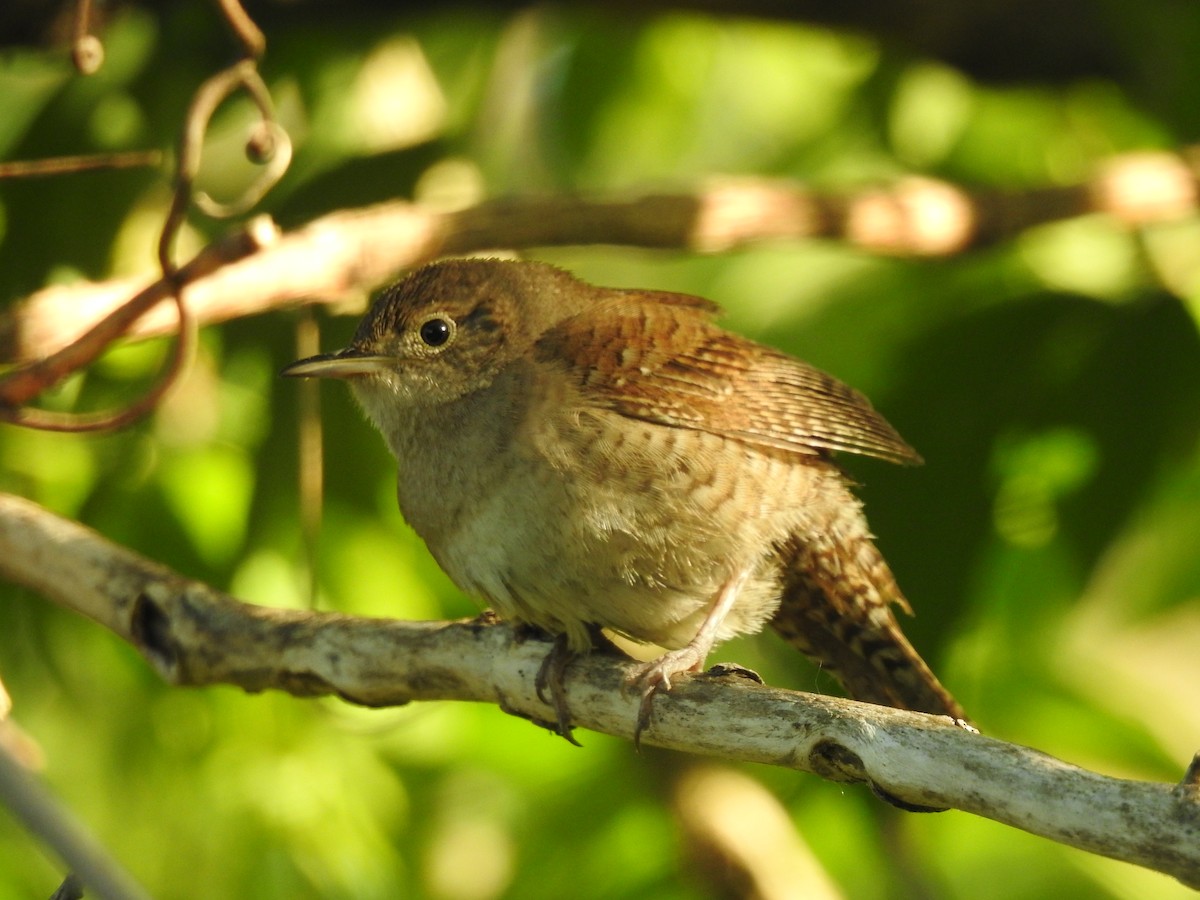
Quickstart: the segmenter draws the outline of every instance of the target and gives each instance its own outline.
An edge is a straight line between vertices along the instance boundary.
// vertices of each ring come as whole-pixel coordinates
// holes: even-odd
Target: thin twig
[[[246,55],[255,59],[261,57],[266,47],[266,41],[263,33],[248,15],[237,0],[217,0],[218,7],[227,23],[241,44]]]
[[[71,56],[73,64],[78,72],[83,75],[91,75],[100,69],[104,60],[104,49],[101,40],[91,33],[91,0],[78,0],[73,23]]]
[[[0,179],[56,176],[95,171],[160,166],[164,156],[160,150],[141,150],[35,159],[0,162]]]
[[[298,456],[298,502],[300,513],[300,529],[305,548],[304,559],[308,567],[308,597],[310,608],[316,608],[318,588],[318,570],[315,562],[318,557],[324,491],[323,480],[323,439],[320,413],[321,393],[318,384],[311,380],[298,386],[297,426],[298,430],[297,452]],[[320,332],[312,307],[303,310],[296,324],[295,352],[298,359],[313,356],[320,352]]]

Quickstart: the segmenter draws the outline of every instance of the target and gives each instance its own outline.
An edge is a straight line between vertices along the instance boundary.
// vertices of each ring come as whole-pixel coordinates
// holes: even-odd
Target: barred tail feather
[[[884,559],[872,542],[857,502],[839,506],[837,521],[827,523],[813,534],[798,535],[780,549],[783,561],[782,602],[771,623],[783,638],[837,678],[852,699],[966,720],[965,711],[939,681],[902,632],[892,610],[893,603],[911,612]]]

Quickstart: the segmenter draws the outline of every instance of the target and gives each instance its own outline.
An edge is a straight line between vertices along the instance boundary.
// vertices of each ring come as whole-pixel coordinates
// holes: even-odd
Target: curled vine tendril
[[[173,259],[172,246],[191,206],[214,219],[244,215],[276,185],[290,164],[293,149],[287,132],[276,122],[270,93],[256,66],[266,47],[264,35],[236,0],[215,0],[218,8],[244,51],[242,59],[207,79],[196,91],[181,128],[171,202],[158,240],[157,256],[162,276],[64,349],[51,356],[5,374],[0,380],[0,419],[38,429],[66,432],[109,430],[127,425],[154,408],[180,375],[194,350],[196,325],[182,298],[183,286],[215,269],[257,251],[276,236],[275,225],[263,216],[223,240],[211,244],[182,269]],[[150,308],[169,297],[178,310],[178,334],[170,358],[150,388],[138,399],[116,410],[84,414],[61,414],[25,406],[33,398],[91,362]],[[247,157],[263,167],[256,179],[234,201],[220,202],[194,187],[211,118],[227,98],[243,90],[258,111],[259,118],[252,128],[246,146]],[[91,31],[91,0],[80,0],[75,10],[71,55],[79,72],[91,75],[103,62],[103,44]],[[79,159],[28,164],[7,174],[26,176],[113,166],[111,159],[106,162]]]

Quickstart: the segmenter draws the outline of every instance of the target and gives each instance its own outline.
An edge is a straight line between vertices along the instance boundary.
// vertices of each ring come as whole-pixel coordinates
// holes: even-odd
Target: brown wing
[[[685,295],[622,291],[588,311],[561,322],[540,339],[535,350],[542,361],[564,365],[579,381],[587,398],[597,405],[636,419],[677,427],[708,431],[756,445],[812,456],[842,450],[902,463],[919,463],[920,457],[862,395],[823,372],[799,360],[723,330],[711,322],[717,308],[707,301]]]

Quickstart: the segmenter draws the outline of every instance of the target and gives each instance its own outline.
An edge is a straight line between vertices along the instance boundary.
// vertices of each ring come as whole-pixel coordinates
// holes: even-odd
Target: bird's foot
[[[700,671],[714,645],[722,623],[732,608],[743,586],[754,570],[749,567],[736,573],[721,586],[695,636],[682,648],[671,650],[654,660],[639,666],[626,681],[626,689],[638,684],[643,692],[633,738],[635,747],[640,750],[640,737],[651,721],[654,696],[660,691],[668,693],[671,689],[671,678],[678,674]]]
[[[574,745],[581,746],[573,736],[570,711],[566,696],[564,678],[567,667],[577,654],[570,649],[568,637],[565,633],[556,636],[552,647],[540,666],[535,679],[535,687],[538,698],[544,703],[553,707],[556,717],[556,733]]]
[[[651,723],[654,697],[660,692],[670,692],[672,685],[671,679],[678,674],[701,671],[709,648],[700,646],[693,642],[682,648],[666,652],[662,656],[638,666],[625,680],[625,690],[637,688],[641,691],[641,700],[633,737],[635,748],[640,749],[640,736]]]

